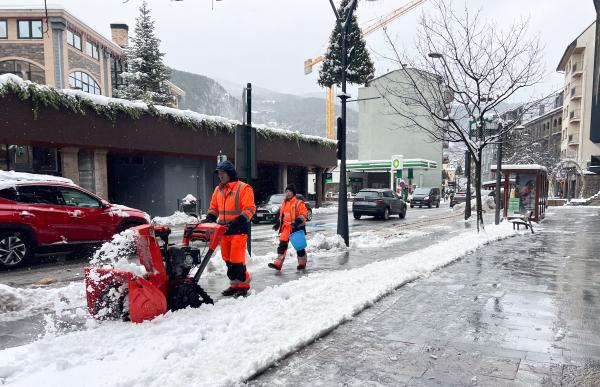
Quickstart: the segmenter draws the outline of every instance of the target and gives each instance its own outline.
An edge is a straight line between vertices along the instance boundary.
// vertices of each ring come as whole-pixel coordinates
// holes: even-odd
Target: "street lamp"
[[[348,204],[347,189],[346,152],[346,106],[347,100],[351,97],[346,92],[347,65],[348,47],[348,30],[351,19],[358,0],[351,0],[351,3],[346,7],[347,11],[347,15],[339,14],[333,0],[329,0],[331,6],[336,18],[336,21],[342,33],[342,68],[341,81],[342,91],[338,96],[341,101],[341,119],[339,123],[339,127],[338,146],[341,150],[340,165],[340,182],[338,204],[338,216],[337,233],[344,239],[346,246],[349,246]],[[378,1],[376,0],[366,0],[369,1]]]

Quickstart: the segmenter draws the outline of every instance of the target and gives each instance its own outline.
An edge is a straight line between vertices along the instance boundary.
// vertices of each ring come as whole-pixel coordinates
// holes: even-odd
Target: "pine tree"
[[[133,100],[141,100],[150,104],[171,105],[174,101],[173,96],[169,94],[165,83],[170,79],[170,71],[162,62],[164,54],[159,50],[160,40],[154,35],[154,22],[150,16],[150,11],[145,0],[139,9],[140,14],[136,19],[135,33],[131,40],[131,44],[124,50],[127,69],[122,75],[124,83],[120,88],[117,94],[118,97]]]
[[[353,84],[365,84],[374,78],[374,65],[366,48],[366,44],[362,36],[355,14],[352,14],[348,28],[348,36],[347,43],[348,55],[347,66],[348,70],[347,75],[347,82]],[[319,74],[318,85],[325,86],[340,85],[342,76],[342,30],[340,24],[336,22],[335,26],[330,38],[329,47]],[[342,0],[338,12],[343,21],[350,10],[349,4],[350,0]]]

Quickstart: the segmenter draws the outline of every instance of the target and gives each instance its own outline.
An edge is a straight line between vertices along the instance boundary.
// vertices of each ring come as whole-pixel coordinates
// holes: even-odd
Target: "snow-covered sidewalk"
[[[171,313],[144,324],[113,322],[102,323],[93,328],[56,337],[49,335],[34,343],[0,352],[0,383],[27,386],[42,385],[51,386],[162,385],[166,384],[189,385],[222,385],[241,382],[286,355],[297,350],[340,324],[404,283],[437,269],[492,241],[515,235],[511,225],[504,223],[499,226],[489,226],[480,234],[468,231],[420,250],[392,259],[373,263],[354,269],[310,274],[297,280],[273,287],[244,299],[224,300],[215,305]]]

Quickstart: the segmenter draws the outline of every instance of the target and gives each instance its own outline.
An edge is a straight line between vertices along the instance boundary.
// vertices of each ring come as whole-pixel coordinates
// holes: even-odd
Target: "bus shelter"
[[[501,196],[503,204],[505,218],[526,216],[531,212],[533,212],[532,220],[538,222],[545,217],[545,210],[547,206],[548,188],[547,169],[540,165],[535,164],[523,165],[514,164],[516,165],[502,165],[501,171],[502,175],[501,179],[503,191]],[[492,168],[492,172],[496,173],[496,168]]]

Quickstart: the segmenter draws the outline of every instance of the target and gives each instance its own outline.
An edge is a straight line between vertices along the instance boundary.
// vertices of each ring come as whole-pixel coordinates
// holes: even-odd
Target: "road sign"
[[[327,183],[332,183],[333,181],[333,173],[324,173],[324,182]]]

